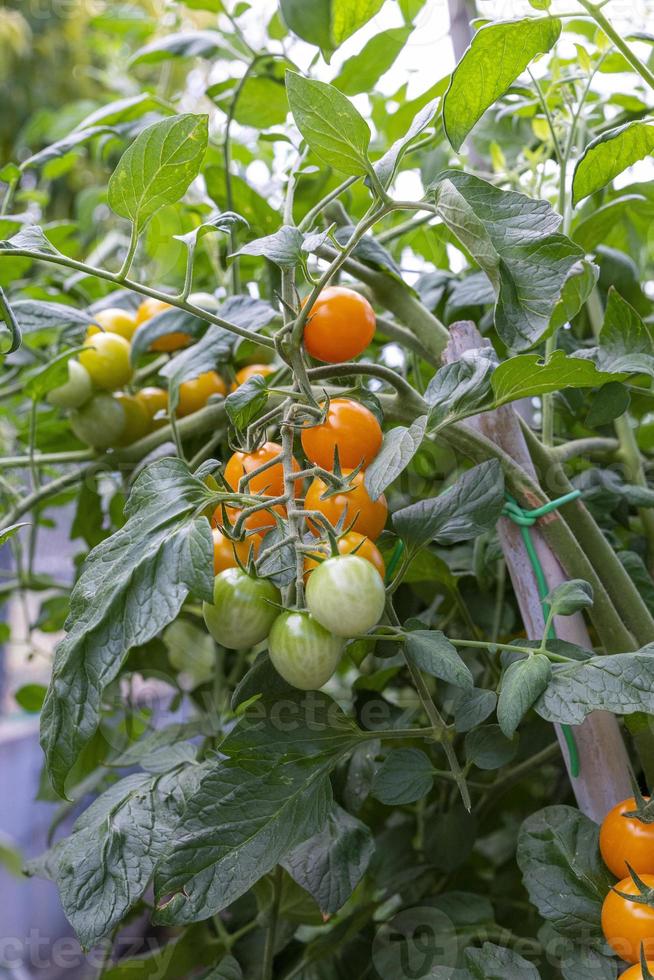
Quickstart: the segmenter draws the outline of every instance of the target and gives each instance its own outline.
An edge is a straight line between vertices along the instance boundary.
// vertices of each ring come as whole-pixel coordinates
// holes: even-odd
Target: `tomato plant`
[[[39,714],[44,771],[25,765],[36,830],[27,838],[29,875],[51,879],[80,944],[80,975],[169,980],[407,980],[411,977],[607,980],[648,975],[640,954],[654,958],[654,803],[654,405],[653,90],[650,1],[534,0],[512,6],[457,0],[427,0],[215,0],[37,5],[8,0],[0,13],[0,86],[8,89],[0,119],[0,471],[2,642],[10,642],[0,703],[30,736],[29,714]],[[3,909],[41,909],[51,891],[4,900]],[[19,798],[0,818],[0,865],[6,861],[4,818],[27,809]]]

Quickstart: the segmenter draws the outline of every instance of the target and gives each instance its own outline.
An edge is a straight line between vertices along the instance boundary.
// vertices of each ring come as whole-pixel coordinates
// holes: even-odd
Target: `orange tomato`
[[[331,363],[350,360],[363,352],[370,343],[375,333],[376,321],[374,310],[368,301],[357,292],[346,287],[331,286],[323,289],[310,311],[304,331],[304,344],[307,351],[311,356],[319,360]]]
[[[620,980],[645,980],[640,963],[631,967],[621,975]],[[654,976],[654,961],[650,961],[646,964],[650,973]]]
[[[231,387],[231,391],[234,391],[252,377],[258,375],[265,377],[274,373],[276,369],[274,366],[266,364],[252,364],[244,367],[237,371],[235,377],[235,381]]]
[[[383,580],[386,571],[383,557],[373,541],[356,531],[350,531],[339,538],[337,544],[339,553],[343,555],[355,553],[368,561],[376,568]],[[307,554],[305,561],[305,577],[320,563]]]
[[[654,874],[654,824],[644,822],[635,817],[625,817],[624,814],[638,810],[636,801],[633,797],[625,800],[614,807],[606,816],[601,826],[599,842],[603,861],[616,877],[621,878],[629,875],[627,863],[640,875],[645,873]]]
[[[94,318],[98,325],[90,324],[86,331],[86,337],[89,338],[96,334],[104,332],[109,332],[117,334],[126,340],[130,341],[137,327],[135,316],[128,311],[118,308],[107,308],[94,314]]]
[[[381,495],[375,502],[371,499],[364,485],[364,472],[359,472],[354,478],[350,489],[322,499],[322,495],[329,489],[327,484],[319,478],[315,478],[308,489],[305,500],[305,509],[318,511],[326,517],[335,527],[344,513],[344,527],[348,527],[354,521],[352,529],[374,541],[378,538],[384,528],[388,513],[388,509],[385,497]],[[320,526],[309,521],[309,526],[315,535],[323,534]],[[343,475],[347,476],[351,471],[344,468]]]
[[[168,408],[168,394],[166,390],[155,386],[143,387],[134,395],[143,405],[148,415],[153,428],[159,428],[167,423],[164,419],[159,419],[155,420],[154,417],[160,410],[166,412]]]
[[[260,534],[253,534],[240,541],[232,541],[216,526],[212,531],[213,539],[214,571],[216,575],[227,568],[238,567],[240,561],[241,565],[247,567],[251,550],[256,557],[261,544],[262,538]]]
[[[267,442],[251,453],[235,452],[226,465],[224,474],[226,482],[234,491],[238,491],[240,480],[246,475],[279,456],[282,451],[282,446],[274,442]],[[243,492],[273,497],[281,496],[284,490],[283,465],[279,461],[250,480]],[[248,517],[245,523],[246,529],[273,527],[276,520],[268,510],[261,510]],[[286,512],[284,507],[278,504],[273,509],[284,517]],[[301,492],[300,481],[295,482],[295,496],[299,496]],[[297,472],[299,468],[297,462],[293,459],[293,470]]]
[[[616,893],[621,892],[627,895],[639,896],[638,887],[629,876],[615,885],[616,891],[611,890],[606,897],[602,906],[601,921],[605,938],[616,954],[629,963],[639,963],[642,947],[647,958],[654,958],[654,908],[643,904],[638,904]],[[654,875],[644,874],[639,876],[647,887],[654,888]]]
[[[373,413],[356,401],[345,398],[336,398],[330,401],[327,415],[323,423],[304,428],[301,435],[302,446],[305,454],[310,461],[324,469],[331,470],[334,464],[335,449],[337,449],[340,465],[349,469],[355,469],[363,459],[363,466],[368,465],[378,453],[382,443],[382,430]]]
[[[176,414],[179,418],[192,414],[205,406],[210,396],[217,394],[224,396],[226,392],[226,386],[224,381],[216,371],[207,371],[195,378],[181,383],[179,389],[179,400]]]
[[[150,346],[150,350],[160,352],[171,352],[190,345],[191,339],[187,334],[180,332],[173,332],[156,339]],[[174,308],[169,303],[155,298],[147,298],[139,307],[136,313],[136,326],[139,326],[168,309]]]

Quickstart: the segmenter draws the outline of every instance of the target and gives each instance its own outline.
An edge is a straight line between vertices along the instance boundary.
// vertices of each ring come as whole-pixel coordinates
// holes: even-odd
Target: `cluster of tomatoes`
[[[134,313],[120,308],[107,308],[97,313],[93,324],[89,325],[79,357],[68,361],[68,381],[48,394],[48,400],[52,405],[70,411],[70,425],[76,436],[84,443],[98,449],[129,445],[165,423],[168,409],[168,392],[160,387],[148,386],[135,390],[128,390],[133,380],[131,357],[131,341],[137,331],[154,317],[171,308],[169,304],[157,299],[146,299]],[[212,395],[226,395],[227,388],[224,379],[215,371],[211,370],[181,384],[176,415],[182,418],[201,409]],[[190,339],[185,333],[171,332],[154,340],[149,347],[149,351],[171,353],[189,345]],[[268,365],[251,365],[236,374],[236,385],[240,384],[254,373],[266,374],[274,370]]]
[[[286,513],[285,505],[276,501],[285,494],[281,444],[268,441],[252,452],[235,452],[225,466],[224,481],[231,490],[271,501],[270,505],[247,514],[240,522],[245,535],[235,542],[226,527],[226,516],[232,529],[239,513],[232,508],[219,507],[214,514],[214,602],[204,604],[205,623],[215,640],[227,648],[249,648],[267,639],[271,661],[287,682],[301,689],[319,689],[333,674],[341,657],[345,639],[363,634],[377,624],[385,608],[384,561],[375,543],[385,526],[388,510],[383,496],[373,502],[364,485],[365,469],[380,451],[383,431],[372,411],[350,398],[337,398],[323,404],[320,422],[302,427],[300,443],[307,464],[323,472],[313,478],[303,494],[302,479],[294,482],[296,502],[307,516],[308,537],[316,542],[316,548],[305,545],[306,610],[281,610],[281,594],[271,581],[246,572],[243,566],[266,549],[266,535]],[[312,311],[304,333],[304,346],[313,357],[333,363],[359,355],[370,342],[375,328],[374,312],[366,300],[352,290],[334,287],[323,291]],[[330,557],[317,539],[331,536],[336,545]],[[292,459],[293,472],[301,472],[297,459]]]
[[[602,910],[602,927],[607,942],[622,959],[634,965],[622,975],[621,980],[646,980],[640,963],[644,960],[650,973],[654,976],[654,823],[649,822],[635,798],[629,798],[614,807],[603,821],[600,832],[600,848],[603,859],[610,871],[620,880],[605,898]],[[632,875],[632,870],[643,885],[642,889]]]

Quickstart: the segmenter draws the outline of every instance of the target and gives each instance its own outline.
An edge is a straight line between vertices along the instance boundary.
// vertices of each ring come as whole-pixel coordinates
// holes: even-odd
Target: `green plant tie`
[[[538,519],[581,496],[581,490],[575,490],[536,509],[524,510],[511,495],[506,494],[506,501],[502,514],[514,522],[519,528],[524,545],[535,575],[544,619],[546,623],[551,610],[545,598],[550,591],[530,530]],[[561,726],[568,747],[571,774],[576,779],[580,773],[580,760],[574,734],[570,726],[565,724]],[[547,638],[557,638],[553,621],[548,630]]]

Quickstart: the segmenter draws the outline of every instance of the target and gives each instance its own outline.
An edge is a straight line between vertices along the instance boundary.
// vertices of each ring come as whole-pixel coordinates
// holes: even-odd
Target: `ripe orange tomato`
[[[187,334],[180,332],[173,332],[156,339],[150,346],[150,350],[160,352],[171,352],[190,345],[191,339]],[[139,326],[168,309],[172,309],[172,305],[156,298],[147,298],[139,307],[136,313],[136,326]]]
[[[247,566],[251,550],[255,556],[259,550],[262,539],[261,535],[257,534],[248,535],[243,541],[231,541],[217,526],[212,530],[213,540],[214,574],[218,574],[227,568],[238,567],[237,557],[242,566]]]
[[[179,388],[179,399],[176,413],[178,417],[183,417],[191,414],[204,407],[210,396],[217,394],[224,396],[226,392],[226,386],[224,381],[216,371],[208,371],[195,378],[182,383]]]
[[[358,402],[345,398],[336,398],[330,401],[327,415],[323,423],[304,428],[301,435],[302,446],[305,454],[310,461],[326,470],[332,470],[334,463],[334,452],[337,447],[340,465],[349,469],[355,469],[363,459],[365,468],[372,461],[379,451],[382,443],[382,430],[374,414]]]
[[[654,874],[654,824],[648,824],[635,817],[625,817],[623,814],[637,810],[636,800],[632,797],[615,806],[606,816],[601,827],[599,840],[601,853],[605,863],[616,877],[621,878],[629,874],[627,863],[639,874]]]
[[[374,543],[368,538],[356,531],[351,531],[339,537],[337,545],[339,554],[343,555],[355,553],[368,561],[376,568],[383,580],[386,572],[384,560],[379,550]],[[305,577],[320,563],[308,555],[305,559]]]
[[[274,442],[267,442],[252,453],[235,452],[226,465],[224,474],[225,480],[232,490],[238,491],[241,478],[266,463],[278,457],[282,451],[282,446]],[[284,492],[283,473],[283,465],[279,461],[251,479],[244,491],[245,493],[260,494],[272,497],[280,496]],[[273,527],[276,521],[268,510],[260,510],[245,520],[246,529]],[[301,492],[300,481],[295,482],[295,497],[299,496]],[[275,505],[275,510],[285,517],[285,508],[281,505]],[[297,472],[299,468],[297,462],[293,459],[293,470]]]
[[[323,289],[311,310],[304,331],[304,344],[307,351],[311,356],[319,360],[331,363],[349,360],[361,354],[370,343],[375,333],[376,321],[374,310],[368,301],[357,292],[346,287],[332,286]]]
[[[640,963],[631,967],[625,972],[621,976],[620,980],[644,980],[644,975]],[[654,961],[650,961],[646,964],[650,973],[654,976]]]
[[[639,963],[642,945],[646,958],[654,958],[654,908],[643,904],[639,904],[622,897],[612,890],[608,894],[603,903],[601,916],[602,928],[607,942],[622,959],[630,963]],[[618,883],[615,887],[618,892],[636,896],[640,894],[637,885],[629,876]],[[654,888],[654,875],[644,874],[639,876],[647,887]]]
[[[258,375],[265,377],[274,373],[276,369],[274,366],[267,364],[249,364],[237,371],[235,377],[235,381],[231,387],[231,391],[234,391],[252,377]]]
[[[321,495],[328,490],[328,486],[319,478],[315,478],[308,489],[305,500],[305,509],[319,511],[335,526],[345,512],[344,524],[346,528],[354,521],[352,529],[374,541],[379,537],[385,525],[388,513],[388,509],[385,497],[381,495],[375,502],[370,498],[364,485],[364,472],[359,472],[352,481],[352,488],[346,492],[341,492],[322,500]],[[309,521],[309,525],[314,534],[318,535],[322,533],[320,526]],[[352,471],[343,469],[343,475],[347,476]]]
[[[137,323],[134,315],[128,311],[118,308],[107,308],[94,314],[94,318],[98,325],[90,324],[85,332],[87,338],[99,333],[105,332],[109,332],[117,334],[130,342],[137,326]]]
[[[117,445],[126,446],[140,439],[150,431],[151,425],[150,417],[144,405],[137,396],[122,392],[114,394],[115,399],[122,405],[125,413],[125,426]]]
[[[160,410],[166,412],[168,408],[168,394],[166,390],[155,386],[151,386],[140,389],[135,396],[143,405],[149,417],[152,428],[159,428],[167,423],[164,419],[159,419],[155,420],[154,417]]]
[[[122,387],[130,381],[132,374],[132,368],[130,360],[130,346],[129,342],[117,334],[109,332],[104,333],[100,332],[84,341],[84,349],[80,352],[79,361],[87,371],[95,385],[99,388],[107,390],[112,390]]]

